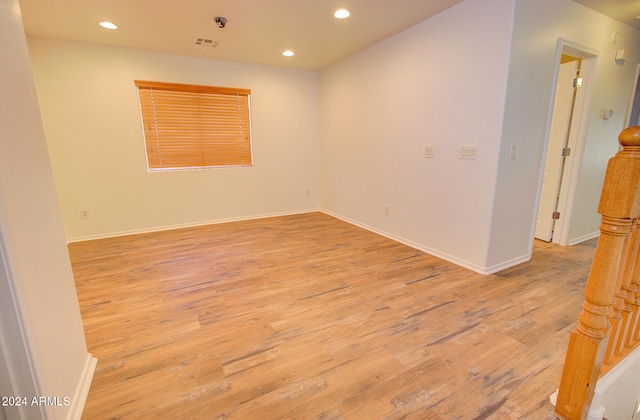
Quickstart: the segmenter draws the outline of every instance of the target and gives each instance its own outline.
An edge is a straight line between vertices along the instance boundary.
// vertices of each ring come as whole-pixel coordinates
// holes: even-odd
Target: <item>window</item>
[[[251,130],[250,121],[250,90],[230,88],[141,81],[135,80],[138,89],[149,171],[230,166],[252,166]]]

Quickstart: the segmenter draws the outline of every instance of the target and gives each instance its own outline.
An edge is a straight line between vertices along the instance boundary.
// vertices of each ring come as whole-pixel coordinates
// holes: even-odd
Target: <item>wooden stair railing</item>
[[[571,334],[556,403],[556,414],[559,418],[570,420],[585,419],[590,408],[598,378],[640,344],[640,257],[639,253],[640,241],[640,126],[626,128],[619,134],[619,141],[623,148],[609,161],[598,209],[601,215],[600,236],[585,291],[585,298],[577,327]]]

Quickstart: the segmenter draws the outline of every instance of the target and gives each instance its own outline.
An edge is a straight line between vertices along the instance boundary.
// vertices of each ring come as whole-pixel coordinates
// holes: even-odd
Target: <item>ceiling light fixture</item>
[[[287,51],[282,52],[282,55],[288,57],[294,56],[295,54],[294,52],[290,50],[285,50]]]
[[[104,28],[107,29],[113,30],[118,29],[118,26],[115,24],[111,22],[107,21],[101,21],[103,22],[99,22],[99,25]]]
[[[334,17],[335,17],[339,19],[344,19],[350,16],[350,12],[348,10],[344,9],[340,9],[336,11],[335,10]]]

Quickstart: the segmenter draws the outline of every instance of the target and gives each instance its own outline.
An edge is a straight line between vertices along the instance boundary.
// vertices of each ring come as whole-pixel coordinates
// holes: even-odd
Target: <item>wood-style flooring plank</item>
[[[69,248],[89,351],[99,360],[85,409],[83,419],[482,419],[554,419],[548,397],[558,386],[570,330],[575,326],[583,298],[582,294],[595,249],[596,239],[568,248],[536,241],[532,261],[485,277],[321,213],[305,214],[212,225],[69,244]]]

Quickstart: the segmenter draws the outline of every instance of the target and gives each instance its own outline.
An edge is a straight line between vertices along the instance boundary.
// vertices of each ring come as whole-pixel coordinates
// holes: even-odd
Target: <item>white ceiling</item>
[[[463,0],[187,0],[19,0],[25,31],[29,35],[55,38],[213,59],[313,70],[319,70],[401,31],[458,3]],[[634,18],[640,14],[640,0],[578,0],[576,1],[640,29],[640,22]],[[351,11],[351,16],[343,21],[333,18],[334,10],[345,7]],[[106,30],[96,24],[104,19],[118,24],[120,28],[115,31]],[[219,42],[217,47],[195,45],[197,38],[206,38]],[[225,29],[218,28],[213,21],[216,16],[224,17],[228,20]],[[296,52],[294,57],[286,58],[280,54],[288,48]]]
[[[636,19],[636,17],[640,16],[640,0],[574,0],[574,1],[588,7],[614,19],[640,30],[640,20]]]
[[[198,57],[314,70],[318,70],[357,52],[448,8],[463,0],[183,0],[19,0],[26,34],[31,35],[81,41]],[[218,47],[195,46],[195,41],[199,37],[220,41]],[[332,13],[343,6],[352,12],[347,20],[337,20]],[[119,25],[118,31],[105,30],[96,24],[102,20],[109,20]],[[219,29],[212,19],[217,16],[226,17],[228,21],[225,29]],[[280,54],[288,48],[297,54],[287,59]]]

